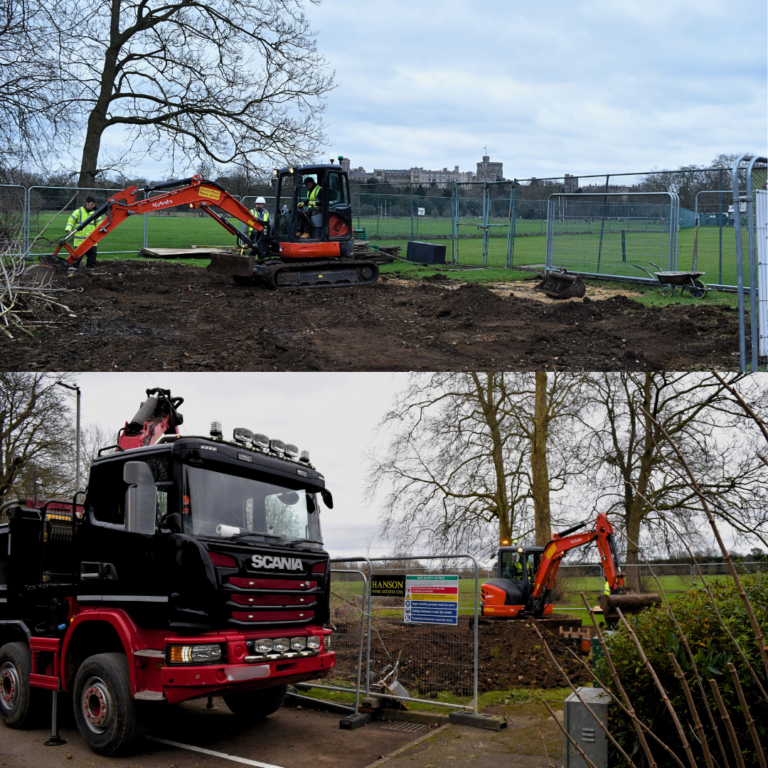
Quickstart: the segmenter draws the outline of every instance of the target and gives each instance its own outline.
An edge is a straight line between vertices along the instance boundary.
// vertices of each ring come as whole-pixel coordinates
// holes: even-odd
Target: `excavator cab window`
[[[523,578],[523,570],[521,557],[516,552],[508,551],[501,552],[500,566],[500,578],[515,580],[519,580]]]
[[[338,206],[345,206],[349,205],[345,176],[341,173],[332,171],[328,173],[328,193],[327,197],[329,210]]]
[[[293,204],[295,176],[287,173],[281,175],[278,180],[278,186],[276,192],[276,202],[274,232],[279,240],[288,238],[291,234],[291,223],[294,205]]]

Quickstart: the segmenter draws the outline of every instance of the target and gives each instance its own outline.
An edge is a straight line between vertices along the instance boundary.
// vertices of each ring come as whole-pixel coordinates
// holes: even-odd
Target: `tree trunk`
[[[98,165],[101,138],[109,123],[107,116],[117,72],[117,62],[121,47],[120,32],[120,20],[121,0],[112,0],[110,24],[110,46],[106,49],[100,81],[99,95],[89,116],[81,161],[79,184],[81,188],[93,188],[99,170]]]
[[[644,427],[643,449],[637,473],[636,484],[637,493],[632,489],[629,504],[625,514],[627,539],[627,565],[632,566],[626,569],[626,584],[639,593],[641,589],[639,570],[640,559],[638,550],[641,526],[650,508],[643,497],[647,497],[654,455],[656,450],[654,439],[654,426],[648,416],[640,414]],[[653,374],[646,372],[642,393],[642,406],[647,412],[651,412],[651,391]],[[661,436],[657,435],[657,440],[661,443]],[[633,480],[630,475],[627,480]]]
[[[550,486],[547,459],[547,447],[549,420],[547,396],[547,372],[535,372],[535,403],[533,436],[531,450],[531,470],[535,528],[535,546],[545,546],[551,539]]]

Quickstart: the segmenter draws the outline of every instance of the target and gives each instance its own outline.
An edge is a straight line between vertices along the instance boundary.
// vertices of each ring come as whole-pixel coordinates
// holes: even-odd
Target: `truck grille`
[[[311,580],[304,576],[291,578],[281,575],[273,578],[230,576],[224,587],[227,597],[227,605],[231,612],[231,623],[240,625],[277,624],[301,625],[310,623],[314,619],[317,602],[322,596],[322,589],[317,579]]]

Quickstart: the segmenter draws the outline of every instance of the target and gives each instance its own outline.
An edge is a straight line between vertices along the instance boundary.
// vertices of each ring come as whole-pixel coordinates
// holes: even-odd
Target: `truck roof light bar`
[[[286,446],[284,442],[278,439],[274,439],[269,441],[269,450],[279,455],[284,454],[286,450]]]
[[[252,431],[248,429],[244,428],[236,428],[233,432],[233,439],[237,442],[242,443],[246,445],[250,445],[253,441],[254,436]]]
[[[299,455],[299,451],[298,447],[292,444],[285,444],[285,453],[289,458],[296,459]]]
[[[252,442],[254,447],[260,450],[265,451],[269,449],[270,445],[270,440],[266,435],[262,434],[254,434]]]

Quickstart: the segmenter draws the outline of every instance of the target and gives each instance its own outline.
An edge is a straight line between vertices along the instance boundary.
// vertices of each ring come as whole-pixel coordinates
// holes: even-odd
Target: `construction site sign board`
[[[459,577],[455,575],[405,575],[405,592],[404,619],[406,623],[431,624],[445,624],[458,625],[458,607]]]
[[[371,596],[405,597],[405,575],[384,575],[380,576],[371,576]]]

